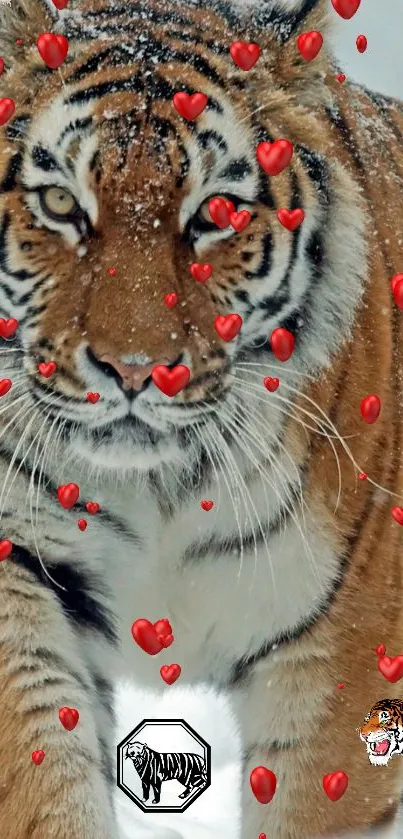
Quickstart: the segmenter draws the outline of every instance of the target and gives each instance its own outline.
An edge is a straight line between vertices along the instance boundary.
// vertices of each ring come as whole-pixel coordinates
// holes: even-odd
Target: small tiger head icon
[[[366,743],[368,758],[373,765],[386,765],[394,755],[403,755],[403,700],[393,699],[384,699],[376,703],[365,717],[363,726],[358,729],[360,738]]]

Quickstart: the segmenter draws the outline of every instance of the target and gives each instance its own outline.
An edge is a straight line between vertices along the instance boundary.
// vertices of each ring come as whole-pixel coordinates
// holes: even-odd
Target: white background
[[[175,684],[166,690],[162,700],[126,687],[119,693],[118,709],[119,741],[143,718],[176,718],[181,715],[212,745],[212,786],[184,814],[144,814],[122,793],[118,792],[118,809],[122,828],[130,839],[238,839],[238,793],[239,775],[237,759],[239,747],[234,724],[224,700],[201,690],[196,693],[187,693]],[[335,24],[334,45],[343,71],[351,78],[381,92],[403,98],[403,65],[401,58],[403,47],[403,0],[362,0],[361,7],[352,20],[344,22],[334,14]],[[368,51],[363,54],[358,54],[354,42],[359,33],[368,37]],[[403,824],[396,834],[396,839],[403,837]]]

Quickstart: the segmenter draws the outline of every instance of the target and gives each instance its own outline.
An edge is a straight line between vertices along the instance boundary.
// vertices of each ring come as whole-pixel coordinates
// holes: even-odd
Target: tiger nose
[[[146,382],[151,376],[153,368],[158,364],[165,364],[170,363],[165,360],[158,361],[144,365],[128,364],[121,361],[112,355],[107,353],[97,359],[102,364],[106,364],[110,368],[118,382],[124,390],[133,390],[138,392],[142,390]]]

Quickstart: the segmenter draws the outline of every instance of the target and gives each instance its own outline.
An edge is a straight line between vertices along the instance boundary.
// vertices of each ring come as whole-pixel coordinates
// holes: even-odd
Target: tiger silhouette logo
[[[142,785],[143,801],[148,802],[151,787],[155,796],[151,802],[157,805],[160,801],[162,783],[172,780],[178,780],[186,789],[178,796],[181,800],[186,798],[196,789],[201,789],[207,785],[207,777],[204,759],[199,755],[192,753],[160,753],[152,749],[145,743],[138,741],[127,743],[125,759],[131,759],[134,767],[141,780]]]
[[[403,756],[403,700],[395,699],[383,699],[374,705],[364,719],[364,725],[358,729],[360,738],[366,743],[368,757],[372,765],[386,765],[392,757],[399,754]]]

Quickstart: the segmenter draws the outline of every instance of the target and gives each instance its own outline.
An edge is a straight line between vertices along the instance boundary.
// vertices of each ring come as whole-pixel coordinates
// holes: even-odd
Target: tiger
[[[145,743],[134,741],[126,745],[125,759],[131,759],[134,767],[140,778],[142,785],[143,801],[148,802],[151,786],[155,795],[152,804],[160,804],[162,782],[177,780],[185,787],[184,791],[178,795],[178,799],[185,799],[196,789],[200,790],[208,784],[204,759],[200,755],[192,753],[159,753],[152,749]]]
[[[366,744],[368,757],[371,764],[376,765],[387,765],[392,757],[396,755],[403,755],[403,700],[385,699],[377,702],[366,716],[363,725],[359,730],[359,736]]]
[[[126,676],[154,692],[165,689],[159,670],[168,657],[181,665],[180,685],[195,689],[200,683],[226,695],[236,717],[241,741],[240,838],[308,839],[395,826],[403,779],[403,760],[373,771],[357,737],[350,743],[358,708],[374,706],[385,685],[374,651],[381,642],[391,657],[403,652],[402,529],[390,512],[402,504],[402,313],[392,295],[391,280],[402,268],[403,220],[403,104],[341,78],[330,44],[333,23],[345,24],[328,0],[296,0],[292,7],[278,0],[59,0],[15,0],[1,9],[0,50],[6,68],[0,77],[1,97],[15,101],[15,111],[0,129],[0,317],[2,378],[0,460],[1,477],[0,836],[10,839],[117,839],[121,836],[114,809],[115,687]],[[135,642],[130,628],[139,619],[171,622],[173,645],[151,656]],[[258,159],[257,148],[283,139],[292,145],[292,156],[284,170],[270,176]],[[47,32],[68,38],[68,54],[57,70],[49,69],[37,49],[37,37]],[[257,766],[273,771],[278,783],[272,801],[263,807],[252,791],[251,776]],[[186,119],[172,104],[177,92],[205,94],[207,105],[195,119]],[[209,210],[215,197],[228,212],[251,214],[244,230],[216,225]],[[298,49],[299,34],[321,31],[324,45],[314,60],[307,62]],[[232,44],[258,44],[261,56],[248,71],[232,60]],[[327,797],[322,779],[338,770],[348,775],[348,787],[337,803]],[[157,366],[170,383],[185,372],[189,379],[175,395],[164,393],[154,380]],[[381,401],[377,422],[364,422],[361,402],[372,394]],[[303,222],[290,231],[276,217],[280,209],[304,211]],[[294,346],[287,360],[279,359],[271,336],[279,329]],[[215,328],[228,315],[237,315],[238,333],[227,341]],[[67,731],[58,718],[62,706],[80,712],[75,730]],[[201,283],[190,273],[192,264],[212,266],[211,278]],[[60,494],[73,492],[73,504],[61,503]],[[41,766],[30,759],[41,749]],[[395,695],[403,700],[401,679]]]

